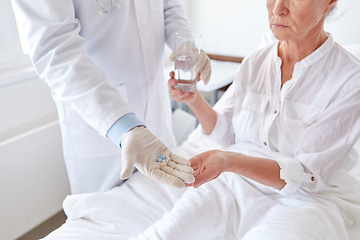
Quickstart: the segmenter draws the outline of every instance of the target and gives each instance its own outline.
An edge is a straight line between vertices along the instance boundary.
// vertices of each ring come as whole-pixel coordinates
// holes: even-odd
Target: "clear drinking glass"
[[[199,59],[200,50],[201,46],[201,34],[194,32],[179,32],[175,34],[176,38],[175,47],[175,78],[178,83],[175,87],[175,89],[180,89],[185,92],[190,92],[196,89],[197,77],[198,73],[194,71],[194,68]]]

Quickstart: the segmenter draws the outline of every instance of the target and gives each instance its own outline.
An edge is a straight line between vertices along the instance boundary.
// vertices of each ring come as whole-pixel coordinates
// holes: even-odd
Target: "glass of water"
[[[198,73],[194,71],[194,68],[199,59],[201,43],[201,34],[194,32],[179,32],[175,34],[176,39],[175,46],[175,78],[178,83],[175,87],[175,89],[180,89],[184,92],[190,92],[196,89],[197,77]]]

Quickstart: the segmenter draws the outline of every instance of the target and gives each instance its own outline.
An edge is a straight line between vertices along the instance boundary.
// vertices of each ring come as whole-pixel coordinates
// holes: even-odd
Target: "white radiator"
[[[7,240],[16,239],[60,211],[62,208],[62,201],[70,192],[62,151],[61,137],[60,130],[56,115],[50,115],[12,130],[6,133],[1,133],[0,140],[0,240]]]

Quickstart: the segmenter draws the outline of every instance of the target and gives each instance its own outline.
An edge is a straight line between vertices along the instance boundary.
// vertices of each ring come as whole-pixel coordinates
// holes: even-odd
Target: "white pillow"
[[[353,44],[349,45],[344,45],[343,47],[358,59],[360,60],[360,44]]]

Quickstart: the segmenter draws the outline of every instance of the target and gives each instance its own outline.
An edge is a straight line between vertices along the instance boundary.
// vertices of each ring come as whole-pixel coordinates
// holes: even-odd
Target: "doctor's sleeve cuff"
[[[289,195],[295,192],[301,187],[303,183],[313,183],[315,182],[315,178],[312,174],[306,173],[304,172],[304,168],[300,162],[292,158],[276,158],[278,159],[274,159],[279,165],[281,170],[280,171],[280,178],[284,180],[286,184],[281,190],[273,188],[272,189],[282,195]]]
[[[125,134],[126,133],[135,127],[140,126],[145,126],[135,115],[134,113],[128,113],[123,116],[116,121],[107,132],[106,137],[108,138],[117,145],[121,147],[121,142],[122,138]]]

